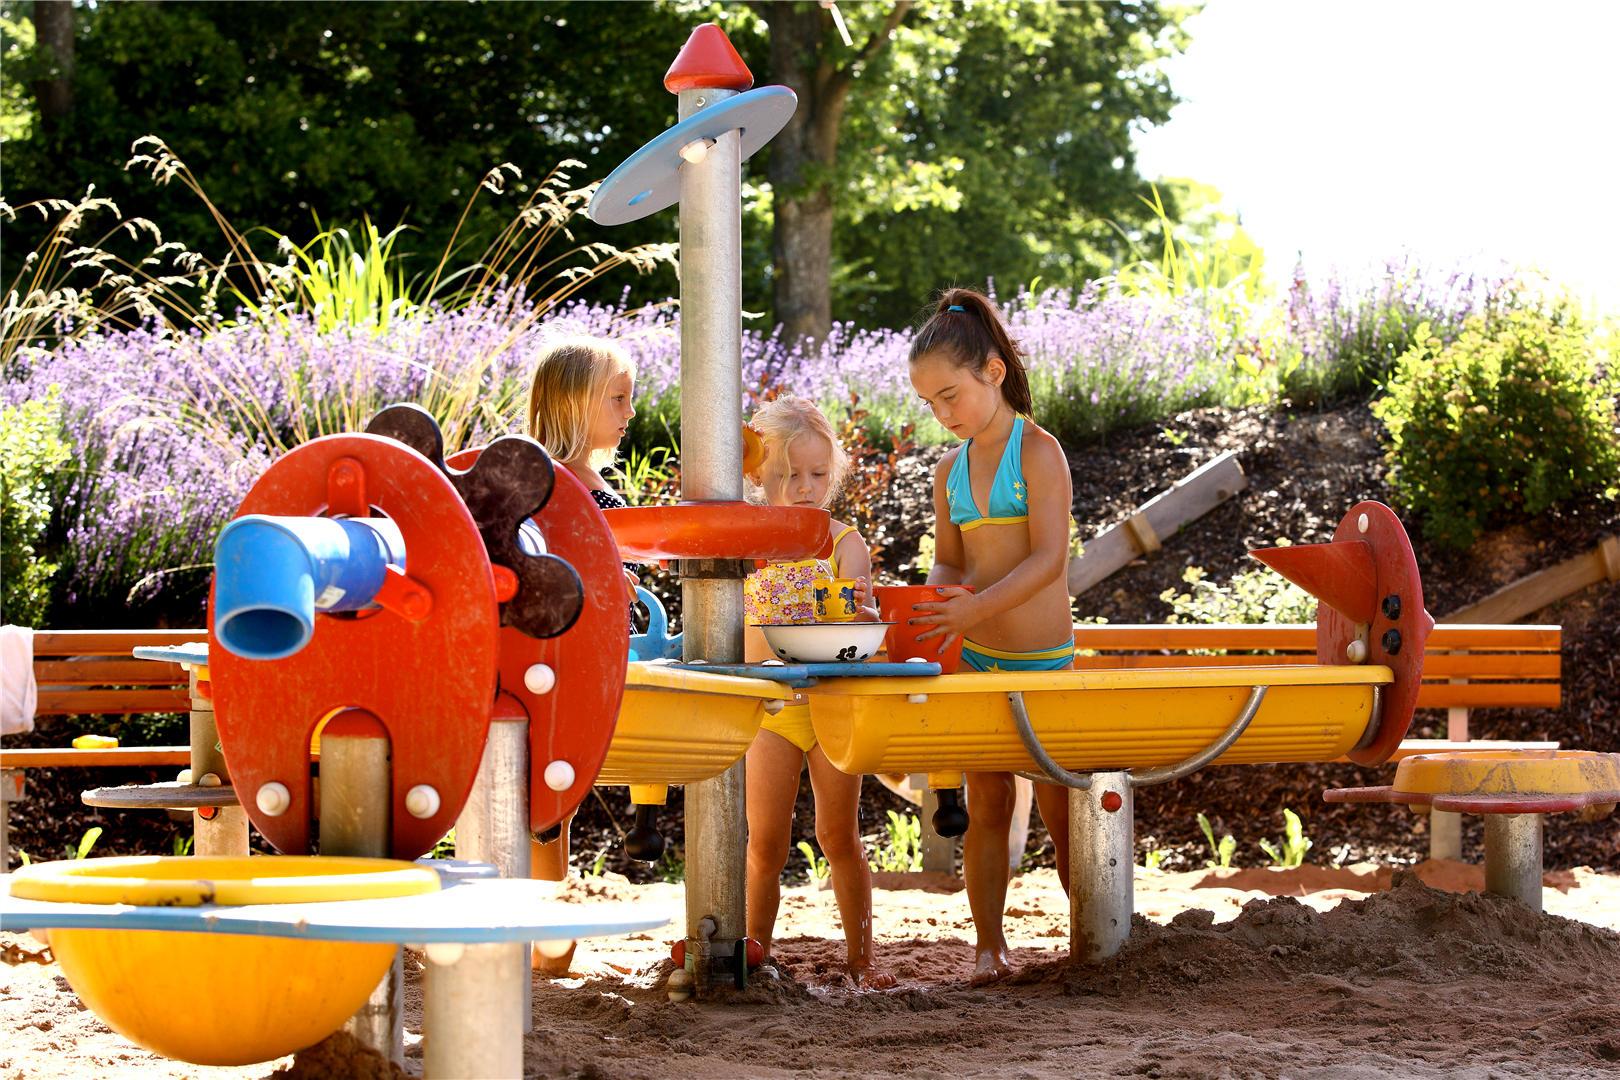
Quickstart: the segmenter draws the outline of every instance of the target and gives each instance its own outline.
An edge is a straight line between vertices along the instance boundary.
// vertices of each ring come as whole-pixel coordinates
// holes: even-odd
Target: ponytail
[[[913,339],[908,360],[913,363],[928,355],[940,354],[949,358],[956,366],[967,368],[982,381],[988,361],[993,356],[1003,360],[1006,373],[1000,388],[1003,399],[1016,415],[1033,416],[1033,402],[1021,346],[1013,339],[995,304],[981,293],[967,288],[952,287],[941,291],[933,312]]]

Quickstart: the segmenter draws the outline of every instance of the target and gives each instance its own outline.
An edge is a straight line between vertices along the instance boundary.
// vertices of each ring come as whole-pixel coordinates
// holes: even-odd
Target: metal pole
[[[223,786],[231,783],[216,727],[214,706],[211,699],[200,695],[197,669],[193,666],[190,670],[190,712],[189,717],[191,777],[193,785],[200,785],[204,777],[213,774]],[[249,852],[249,833],[248,818],[242,806],[226,806],[193,811],[194,835],[193,854],[199,856],[247,856]]]
[[[1089,789],[1069,788],[1071,939],[1071,958],[1090,964],[1098,963],[1114,955],[1129,937],[1133,909],[1134,833],[1134,800],[1130,774],[1121,771],[1093,773]]]
[[[373,714],[357,708],[343,711],[330,719],[321,734],[319,834],[322,855],[385,858],[391,854],[391,807],[392,801],[391,742],[386,729]],[[403,1067],[403,952],[397,950],[394,963],[362,1008],[344,1024],[344,1030],[366,1046]]]
[[[503,878],[529,879],[531,870],[529,799],[529,720],[523,707],[503,694],[498,697],[479,771],[455,826],[456,858],[493,864]],[[513,962],[522,970],[515,985],[519,1000],[522,1034],[531,1031],[530,944],[522,942]],[[475,1029],[468,1029],[450,1038],[476,1038]]]
[[[1443,811],[1431,811],[1429,815],[1430,843],[1430,859],[1461,861],[1461,814]]]
[[[522,1013],[528,977],[525,942],[463,944],[428,944],[423,1003],[423,1075],[424,1080],[521,1080],[523,1073]]]
[[[716,139],[701,161],[681,165],[681,345],[682,499],[739,501],[743,498],[741,414],[741,135],[735,128]],[[687,937],[696,941],[704,917],[713,917],[717,927],[712,940],[721,956],[746,935],[746,829],[743,761],[716,777],[687,787],[685,802]],[[683,564],[684,658],[733,663],[743,660],[743,591],[740,566],[715,564],[694,578]],[[681,121],[737,92],[722,88],[680,91],[678,113]]]
[[[1543,855],[1542,816],[1538,814],[1486,814],[1485,819],[1485,883],[1487,892],[1517,898],[1538,911],[1542,910],[1542,869]]]

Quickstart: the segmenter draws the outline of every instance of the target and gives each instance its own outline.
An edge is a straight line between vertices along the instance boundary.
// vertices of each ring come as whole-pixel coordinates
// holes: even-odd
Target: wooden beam
[[[1078,648],[1113,650],[1216,648],[1233,649],[1278,649],[1313,654],[1315,650],[1315,624],[1104,624],[1076,624],[1073,629],[1075,643]],[[1437,626],[1427,641],[1427,650],[1486,649],[1557,652],[1561,646],[1561,627],[1556,625],[1504,625],[1450,624]]]
[[[33,635],[33,653],[35,657],[83,655],[129,658],[135,646],[171,646],[207,640],[208,632],[205,628],[173,630],[168,629],[111,631],[88,630],[78,631],[39,631]]]
[[[146,690],[115,689],[111,690],[39,690],[35,715],[161,713],[189,713],[191,700],[188,689],[170,689]]]
[[[1231,450],[1211,460],[1138,508],[1125,520],[1108,527],[1095,537],[1085,541],[1083,554],[1069,563],[1068,586],[1071,596],[1079,596],[1141,555],[1156,549],[1165,538],[1174,536],[1183,525],[1206,514],[1246,487],[1248,482],[1239,464],[1237,452]]]
[[[36,683],[41,686],[176,686],[189,688],[189,677],[179,664],[130,659],[126,660],[38,660],[33,665]]]
[[[1620,537],[1605,537],[1593,550],[1512,583],[1478,602],[1443,617],[1440,623],[1512,623],[1578,591],[1599,582],[1620,580]]]
[[[0,752],[0,764],[7,768],[143,766],[151,767],[190,766],[190,746],[149,747],[121,747],[98,749],[44,748],[6,749]]]

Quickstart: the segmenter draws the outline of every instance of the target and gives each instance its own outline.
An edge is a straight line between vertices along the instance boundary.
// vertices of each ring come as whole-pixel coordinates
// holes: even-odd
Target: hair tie
[[[959,305],[952,305],[948,307],[948,311],[959,312],[964,312],[964,308]]]

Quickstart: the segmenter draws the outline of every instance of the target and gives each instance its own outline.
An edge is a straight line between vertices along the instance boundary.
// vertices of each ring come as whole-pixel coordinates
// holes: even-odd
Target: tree
[[[75,21],[71,0],[35,0],[33,16],[39,58],[45,65],[34,87],[40,106],[42,125],[45,131],[53,133],[74,110],[73,90]]]
[[[794,117],[773,141],[768,173],[773,190],[773,274],[775,317],[789,338],[825,339],[831,324],[831,252],[834,221],[833,178],[847,98],[858,75],[883,48],[912,5],[911,0],[898,0],[888,8],[880,25],[870,31],[860,49],[840,62],[834,50],[842,47],[834,35],[834,19],[823,5],[807,2],[756,2],[750,5],[770,27],[770,77],[794,90],[799,100]]]

